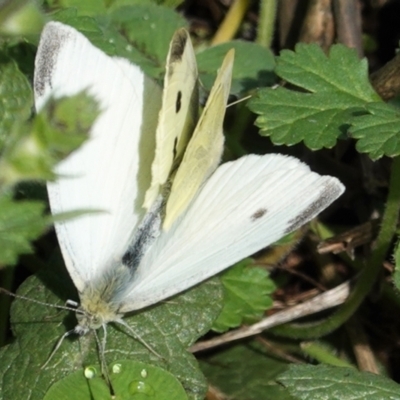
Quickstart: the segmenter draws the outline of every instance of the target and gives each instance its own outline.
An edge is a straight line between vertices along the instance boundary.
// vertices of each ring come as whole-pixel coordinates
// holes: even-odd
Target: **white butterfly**
[[[80,312],[75,332],[82,334],[114,321],[121,323],[124,314],[153,304],[185,290],[218,273],[240,260],[260,250],[309,221],[336,199],[345,189],[335,177],[317,175],[297,159],[277,154],[249,155],[217,167],[223,148],[222,125],[230,84],[234,53],[228,53],[218,75],[205,109],[197,125],[197,66],[188,34],[183,30],[178,31],[172,42],[167,64],[166,87],[163,95],[157,85],[145,76],[142,70],[124,59],[107,56],[73,28],[56,22],[49,22],[43,31],[37,55],[34,81],[36,106],[39,111],[49,98],[75,94],[86,88],[99,101],[102,111],[92,128],[87,142],[57,166],[58,179],[47,186],[53,214],[80,209],[102,209],[107,213],[86,215],[74,220],[56,223],[56,231],[66,265],[80,296]],[[159,117],[161,98],[164,102]]]

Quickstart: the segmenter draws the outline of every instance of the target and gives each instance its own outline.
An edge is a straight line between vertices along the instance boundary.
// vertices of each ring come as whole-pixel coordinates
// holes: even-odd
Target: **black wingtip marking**
[[[174,63],[181,60],[188,38],[188,34],[186,30],[184,29],[180,29],[174,36],[173,40],[171,44],[170,57],[170,63]]]
[[[263,217],[267,213],[267,209],[263,208],[261,208],[255,212],[251,217],[251,220],[254,221],[255,221]]]
[[[60,50],[65,42],[67,41],[71,34],[67,29],[62,29],[55,23],[48,23],[42,33],[38,50],[35,62],[35,69],[34,90],[39,97],[43,95],[46,87],[51,86],[54,67]]]
[[[323,187],[318,198],[304,210],[294,218],[288,222],[288,225],[284,232],[284,234],[290,233],[296,230],[302,226],[316,216],[327,207],[342,193],[343,189],[342,185],[338,184],[338,180],[330,180],[325,182]]]

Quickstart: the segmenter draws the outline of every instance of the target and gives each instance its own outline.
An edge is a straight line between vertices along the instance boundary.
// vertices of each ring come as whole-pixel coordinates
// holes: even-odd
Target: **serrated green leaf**
[[[12,185],[21,180],[36,179],[50,180],[54,178],[53,168],[55,164],[69,154],[78,147],[86,140],[89,129],[99,114],[98,103],[92,98],[83,92],[73,96],[62,98],[56,101],[51,99],[38,115],[36,115],[32,123],[20,125],[15,129],[6,144],[0,162],[0,182],[6,185]]]
[[[400,112],[397,108],[385,103],[380,102],[367,104],[364,109],[369,113],[365,115],[359,115],[352,118],[352,125],[349,132],[353,138],[358,139],[356,147],[359,152],[368,153],[371,158],[375,160],[385,155],[391,157],[396,156],[400,154]]]
[[[333,100],[330,94],[324,93],[317,95],[300,93],[281,88],[275,90],[269,89],[259,91],[257,97],[250,100],[250,109],[260,115],[256,121],[256,125],[260,127],[263,134],[270,137],[275,145],[293,145],[303,141],[307,147],[314,150],[334,146],[342,130],[349,125],[349,113],[346,109],[352,103],[341,103],[341,100],[349,100],[338,94]]]
[[[380,101],[379,97],[372,88],[369,82],[365,60],[357,60],[354,51],[341,45],[333,46],[328,58],[316,44],[298,44],[295,53],[286,49],[278,59],[276,72],[282,78],[308,92],[301,92],[282,88],[274,89],[263,89],[259,91],[258,95],[249,102],[249,108],[259,116],[256,121],[256,125],[261,128],[263,134],[270,137],[275,145],[292,145],[303,141],[307,147],[314,150],[332,147],[338,138],[345,133],[349,124],[349,116],[357,110],[362,110],[366,103]]]
[[[333,400],[377,400],[400,399],[400,385],[382,376],[366,372],[358,372],[356,369],[336,367],[321,365],[317,366],[307,365],[292,365],[287,372],[283,373],[277,380],[285,386],[295,399],[310,400],[322,400],[326,399]]]
[[[42,148],[47,149],[59,160],[65,157],[82,144],[86,139],[90,129],[101,112],[97,101],[90,95],[85,90],[69,97],[63,97],[56,100],[50,99],[38,115],[34,122],[34,133],[37,140]]]
[[[217,71],[220,67],[224,57],[230,49],[235,49],[235,59],[232,78],[231,93],[240,93],[248,91],[261,86],[268,86],[273,84],[275,80],[275,75],[273,71],[275,67],[275,61],[272,52],[268,49],[255,43],[240,41],[231,41],[215,46],[206,49],[197,54],[198,67],[202,84],[208,89],[211,89],[215,79]]]
[[[137,400],[148,400],[150,397],[159,400],[187,400],[188,398],[185,391],[179,381],[171,374],[165,370],[145,363],[123,360],[118,360],[109,367],[110,379],[116,399],[125,400],[130,400],[134,397]],[[92,373],[96,376],[86,378],[81,370],[67,376],[54,384],[46,394],[44,400],[82,400],[86,399],[101,400],[109,397],[109,388],[99,372],[95,368],[87,367],[88,374]]]
[[[222,311],[213,325],[213,330],[219,332],[223,332],[231,328],[239,326],[243,323],[251,323],[256,321],[261,318],[264,312],[272,306],[273,301],[270,295],[275,289],[273,281],[269,279],[268,273],[265,269],[254,266],[252,260],[248,259],[242,261],[228,270],[220,277],[224,288],[224,303]]]
[[[19,255],[33,252],[31,241],[38,238],[43,232],[48,225],[48,219],[44,217],[45,204],[38,201],[14,201],[7,195],[0,195],[0,265],[11,265],[16,263]]]
[[[339,93],[344,94],[358,102],[360,101],[366,102],[379,100],[379,97],[370,84],[368,78],[368,64],[366,59],[359,59],[356,51],[340,44],[331,47],[327,57],[321,48],[316,44],[310,44],[298,43],[295,48],[295,52],[288,50],[283,50],[278,58],[276,72],[281,78],[312,93],[319,93],[324,92],[332,94]]]
[[[8,138],[14,128],[15,123],[21,121],[25,121],[30,117],[33,100],[32,90],[26,77],[22,74],[17,65],[14,61],[7,59],[0,61],[0,115],[2,116],[0,120],[0,151],[3,151],[5,142]]]
[[[280,374],[287,369],[287,364],[268,355],[263,347],[254,342],[244,345],[238,345],[219,352],[216,354],[200,362],[200,366],[210,383],[219,388],[233,400],[270,400],[274,399],[285,400],[293,400],[286,390],[275,382],[275,378]]]
[[[108,14],[96,19],[95,18],[79,16],[75,9],[69,9],[63,10],[53,15],[54,19],[74,27],[86,36],[94,45],[110,55],[115,55],[126,58],[134,64],[142,68],[145,73],[154,78],[161,79],[164,74],[165,63],[170,41],[175,31],[179,28],[188,26],[186,20],[170,8],[147,2],[146,4],[139,4],[116,7],[111,7]]]
[[[125,322],[157,352],[162,358],[157,357],[139,342],[124,332],[124,327],[108,324],[105,356],[108,364],[123,358],[149,363],[165,369],[177,377],[184,387],[190,399],[203,400],[207,386],[194,358],[186,349],[199,337],[206,333],[221,310],[222,292],[218,279],[213,279],[181,295],[137,313],[124,317]],[[64,341],[47,366],[42,371],[41,366],[45,363],[56,343],[62,335],[76,325],[76,317],[71,313],[18,299],[13,302],[11,321],[16,340],[3,351],[0,366],[0,399],[19,398],[28,398],[32,400],[41,400],[52,384],[75,371],[82,371],[84,366],[95,365],[100,369],[96,344],[92,334],[81,337],[71,336]],[[57,270],[55,261],[50,269],[43,271],[36,277],[29,278],[17,292],[32,299],[52,304],[62,304],[68,299],[79,300],[65,269]]]

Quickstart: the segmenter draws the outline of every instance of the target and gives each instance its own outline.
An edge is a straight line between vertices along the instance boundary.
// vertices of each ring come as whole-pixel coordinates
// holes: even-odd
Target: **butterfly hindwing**
[[[311,171],[307,165],[294,158],[277,154],[271,154],[263,156],[251,155],[221,165],[208,180],[186,212],[175,222],[169,231],[163,232],[142,261],[138,273],[144,275],[140,283],[132,286],[131,292],[125,294],[126,301],[123,312],[141,308],[178,293],[218,273],[242,259],[251,255],[274,242],[309,221],[336,199],[343,192],[344,187],[336,178],[320,175]]]
[[[166,214],[163,227],[168,230],[172,224],[185,209],[196,195],[201,186],[214,171],[217,167],[220,161],[223,149],[224,140],[223,131],[223,124],[227,102],[230,90],[232,71],[234,58],[234,51],[230,50],[226,55],[210,93],[207,103],[185,152],[183,159],[173,179],[172,187],[168,199],[166,209]]]

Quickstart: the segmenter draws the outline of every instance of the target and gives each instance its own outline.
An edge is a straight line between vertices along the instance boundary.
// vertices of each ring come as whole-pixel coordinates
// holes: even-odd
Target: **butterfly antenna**
[[[250,96],[247,96],[232,102],[227,105],[226,108],[228,108],[232,106],[240,103],[247,100],[252,97],[252,95],[248,95]]]
[[[164,358],[151,347],[141,336],[137,334],[137,332],[128,325],[124,320],[123,321],[122,319],[114,321],[122,325],[130,332],[132,336],[148,349],[151,352],[156,356],[161,359],[163,359]]]
[[[75,330],[73,329],[63,334],[58,341],[55,347],[46,361],[41,367],[41,369],[43,369],[48,365],[50,361],[53,357],[56,352],[57,352],[65,338],[75,332]]]
[[[109,372],[106,361],[105,356],[105,351],[107,339],[107,333],[106,324],[102,324],[103,332],[103,337],[101,341],[100,340],[96,330],[93,330],[94,335],[96,340],[99,351],[101,366],[102,374],[106,381],[109,388],[110,395],[113,400],[115,397],[115,392],[112,385],[110,378]]]
[[[0,287],[0,293],[3,293],[12,297],[23,300],[42,305],[55,308],[60,309],[82,313],[80,310],[75,308],[66,306],[62,306],[45,302],[44,302],[26,297],[27,296],[18,295],[5,289]],[[67,301],[67,304],[69,304],[69,301]]]

